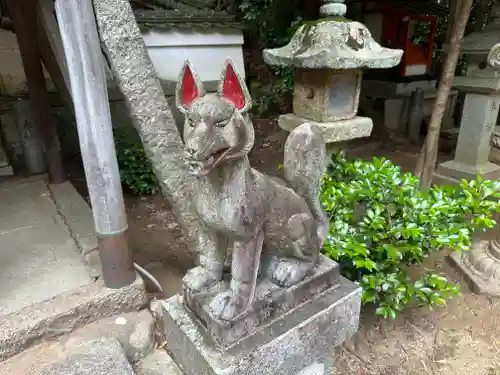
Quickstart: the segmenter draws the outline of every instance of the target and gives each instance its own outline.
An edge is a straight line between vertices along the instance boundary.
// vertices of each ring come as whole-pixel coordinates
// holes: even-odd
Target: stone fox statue
[[[198,234],[200,258],[199,266],[189,271],[184,279],[185,289],[190,293],[201,293],[220,283],[223,277],[223,270],[229,259],[231,267],[229,288],[219,293],[209,305],[211,313],[217,319],[230,321],[240,317],[251,306],[259,276],[269,277],[275,283],[283,287],[288,287],[302,280],[314,267],[328,231],[328,221],[323,211],[318,198],[321,180],[326,168],[326,155],[325,144],[319,130],[310,124],[303,124],[290,133],[285,146],[284,165],[285,182],[263,174],[250,167],[248,155],[254,144],[254,129],[247,113],[251,106],[251,98],[244,82],[234,69],[229,59],[225,65],[217,93],[207,94],[189,61],[185,63],[177,86],[176,105],[185,116],[184,138],[188,165],[191,173],[197,177],[193,203],[205,229]]]

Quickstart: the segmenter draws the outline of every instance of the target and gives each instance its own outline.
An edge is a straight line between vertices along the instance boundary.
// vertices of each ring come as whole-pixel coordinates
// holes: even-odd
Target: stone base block
[[[185,291],[183,299],[188,308],[188,312],[192,312],[193,318],[201,328],[206,337],[210,337],[219,348],[225,350],[237,350],[242,339],[262,332],[259,328],[280,317],[317,295],[337,285],[340,277],[339,264],[320,254],[318,263],[314,270],[299,283],[288,288],[279,287],[266,277],[262,278],[257,285],[253,302],[246,312],[230,323],[220,320],[213,316],[209,304],[218,293],[229,288],[228,282],[224,281],[217,286],[210,290],[197,293]],[[247,346],[249,340],[242,340]]]
[[[473,245],[472,250],[465,252],[456,252],[451,254],[450,258],[452,262],[465,276],[472,290],[478,294],[486,294],[497,297],[500,296],[500,261],[491,251],[491,241],[479,241]]]
[[[491,180],[500,179],[500,166],[489,162],[479,166],[469,165],[453,160],[440,164],[435,172],[433,182],[439,185],[459,185],[461,179],[471,180],[475,179],[478,175],[485,180]]]
[[[278,123],[281,128],[290,132],[297,127],[305,123],[313,124],[317,126],[322,130],[324,139],[326,143],[333,143],[360,138],[369,137],[372,131],[373,125],[372,119],[358,116],[351,119],[325,123],[312,121],[295,115],[296,114],[286,114],[279,117]]]
[[[163,313],[168,346],[174,360],[186,375],[324,375],[331,374],[333,362],[333,348],[341,344],[357,331],[359,319],[361,289],[351,282],[341,277],[338,284],[326,290],[265,325],[249,336],[242,339],[238,346],[238,351],[225,351],[218,349],[214,342],[204,334],[205,331],[186,309],[182,297],[178,295],[163,302]]]

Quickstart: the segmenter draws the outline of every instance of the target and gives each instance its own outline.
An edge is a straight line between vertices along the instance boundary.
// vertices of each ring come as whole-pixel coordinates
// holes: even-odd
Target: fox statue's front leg
[[[222,280],[222,278],[227,246],[227,242],[224,237],[205,227],[204,230],[197,233],[198,248],[200,249],[199,262],[199,266],[189,270],[183,279],[183,283],[189,290],[199,292],[210,288],[218,282]]]
[[[254,297],[261,257],[264,237],[264,233],[262,231],[253,237],[247,240],[243,240],[235,241],[232,255],[231,280],[230,289],[217,295],[209,305],[214,315],[224,320],[229,321],[233,320],[245,312]]]

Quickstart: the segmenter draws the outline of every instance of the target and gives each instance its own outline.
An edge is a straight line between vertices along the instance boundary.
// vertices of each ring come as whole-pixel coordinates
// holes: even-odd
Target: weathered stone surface
[[[16,354],[28,347],[34,345],[43,339],[62,335],[102,317],[110,316],[125,312],[140,310],[147,302],[147,297],[142,279],[138,278],[132,285],[119,289],[107,289],[101,280],[67,293],[60,294],[53,299],[29,306],[13,314],[0,316],[0,361]]]
[[[151,161],[163,193],[169,201],[176,215],[186,232],[191,251],[195,252],[198,247],[196,234],[201,230],[190,196],[194,181],[194,177],[190,176],[184,162],[184,146],[160,84],[157,78],[143,38],[137,24],[129,0],[93,0],[100,35],[116,79],[129,110],[148,157]]]
[[[128,362],[118,341],[111,339],[101,339],[84,342],[75,350],[74,354],[60,362],[42,370],[35,375],[135,375],[130,364]]]
[[[285,289],[274,284],[268,279],[262,280],[257,286],[254,299],[249,309],[243,314],[229,324],[213,318],[209,307],[210,302],[221,289],[228,288],[222,285],[200,295],[193,304],[195,309],[194,320],[199,319],[201,328],[210,339],[214,340],[217,345],[224,349],[234,351],[241,340],[256,333],[259,328],[284,315],[294,308],[338,284],[340,275],[338,264],[320,254],[320,260],[314,270],[303,280],[297,284]]]
[[[353,70],[345,71],[341,71],[325,69],[299,69],[295,72],[293,111],[295,115],[317,122],[328,122],[352,119],[356,114],[358,110],[361,82],[361,71]]]
[[[462,179],[475,179],[478,174],[484,179],[496,179],[500,178],[500,167],[488,161],[490,150],[491,137],[496,124],[500,103],[500,98],[499,94],[487,95],[467,92],[466,96],[461,123],[459,136],[454,158],[453,160],[440,164],[436,173],[436,181],[446,181],[447,178],[456,182]]]
[[[186,311],[180,296],[175,296],[164,302],[164,314],[168,348],[171,352],[175,361],[187,375],[296,375],[315,363],[330,362],[333,347],[339,345],[356,332],[359,318],[361,289],[342,277],[339,285],[328,290],[276,320],[263,327],[252,336],[242,340],[238,353],[220,352],[202,333],[198,326]]]
[[[266,63],[277,66],[289,66],[293,67],[319,69],[323,68],[334,69],[389,68],[398,65],[404,51],[381,47],[372,37],[370,31],[362,24],[355,21],[328,19],[313,21],[305,24],[299,28],[292,38],[289,44],[283,47],[274,49],[265,49],[263,52]]]
[[[134,366],[134,370],[136,373],[136,375],[184,375],[179,368],[165,350],[162,349],[158,349],[140,361]]]
[[[80,251],[83,256],[98,248],[92,211],[88,205],[69,181],[63,184],[50,185],[49,188],[58,212],[65,218],[65,222]]]
[[[450,259],[466,277],[473,291],[479,294],[486,294],[497,297],[500,296],[500,247],[497,241],[494,240],[490,241],[478,241],[474,243],[470,251],[451,253]]]
[[[371,118],[357,116],[354,119],[324,123],[311,121],[292,114],[287,114],[279,116],[278,124],[283,130],[291,131],[297,127],[307,122],[318,127],[322,131],[323,137],[326,143],[335,143],[370,136],[373,126],[373,122]]]
[[[61,293],[66,293],[93,282],[79,253],[77,244],[68,228],[65,217],[58,210],[44,176],[31,179],[15,179],[2,183],[0,187],[0,241],[2,248],[0,255],[1,270],[0,275],[0,320],[2,315],[13,314],[31,305],[51,299]]]
[[[474,180],[478,175],[487,180],[495,180],[500,179],[500,166],[490,162],[489,161],[481,165],[476,166],[459,162],[454,160],[450,160],[439,165],[434,175],[433,179],[434,183],[446,185],[446,184],[455,185],[460,184],[461,179]]]
[[[79,329],[66,338],[61,338],[61,341],[67,346],[74,345],[77,343],[102,338],[116,339],[120,344],[129,362],[134,363],[148,355],[153,348],[154,344],[153,329],[154,331],[154,322],[151,313],[147,310],[142,310],[139,312],[134,312],[115,315],[111,317],[99,320],[93,323]]]

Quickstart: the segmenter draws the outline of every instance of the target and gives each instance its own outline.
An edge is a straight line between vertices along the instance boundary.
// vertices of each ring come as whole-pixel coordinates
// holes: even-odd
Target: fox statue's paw
[[[216,295],[210,303],[209,307],[215,317],[222,320],[231,321],[237,318],[246,311],[250,302],[251,292],[250,294],[250,289],[247,285],[235,283],[234,283],[231,289],[227,290]]]
[[[272,268],[272,272],[271,277],[274,283],[280,286],[287,287],[291,286],[303,280],[305,276],[309,273],[314,266],[314,262],[302,261],[294,259],[288,259],[280,259]]]
[[[192,291],[200,291],[208,289],[212,287],[222,279],[222,273],[220,272],[208,270],[206,267],[199,266],[189,270],[183,278],[183,282],[186,287]]]

